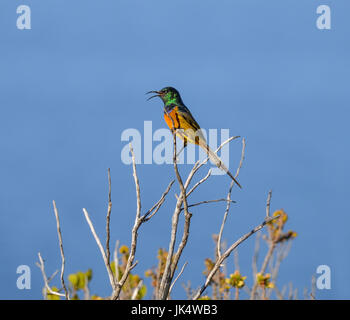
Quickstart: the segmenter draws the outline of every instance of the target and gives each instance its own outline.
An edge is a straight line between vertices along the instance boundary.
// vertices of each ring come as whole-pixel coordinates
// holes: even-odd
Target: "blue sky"
[[[239,178],[244,190],[235,189],[231,197],[238,202],[233,205],[223,236],[229,244],[263,220],[268,189],[273,189],[272,210],[283,208],[289,215],[289,228],[299,232],[290,253],[282,266],[278,285],[292,283],[301,291],[309,285],[318,265],[327,264],[332,270],[331,290],[317,291],[317,298],[344,299],[350,297],[348,274],[350,259],[347,248],[350,241],[348,191],[350,151],[348,147],[349,127],[349,18],[350,6],[348,1],[305,0],[301,1],[254,0],[216,1],[125,1],[2,0],[0,6],[0,178],[0,244],[2,249],[0,275],[0,299],[41,299],[42,277],[35,264],[39,250],[45,259],[48,275],[61,267],[52,200],[56,200],[60,215],[67,263],[66,274],[91,268],[95,271],[90,290],[104,297],[110,293],[107,275],[98,250],[82,213],[82,207],[87,208],[98,232],[104,240],[107,193],[107,168],[111,168],[113,189],[112,244],[117,239],[128,245],[136,208],[132,169],[121,162],[120,153],[125,144],[121,139],[122,131],[131,127],[142,131],[144,120],[152,121],[154,130],[164,127],[161,101],[146,102],[144,92],[171,85],[179,89],[185,103],[203,128],[229,128],[232,135],[244,136],[247,141],[246,158]],[[180,263],[190,262],[181,278],[196,287],[203,283],[204,259],[213,255],[212,234],[219,231],[225,204],[215,204],[194,208],[189,244]],[[168,246],[174,197],[172,193],[163,209],[140,230],[136,272],[141,274],[156,263],[156,249]],[[174,176],[172,165],[138,165],[144,211],[148,209],[159,197]],[[226,176],[216,176],[193,196],[193,201],[225,197],[230,181]],[[32,12],[32,30],[16,29],[16,7],[22,4],[30,5]],[[316,7],[327,3],[332,11],[332,30],[316,29]],[[32,290],[18,290],[16,268],[23,264],[30,266],[32,273]],[[251,277],[250,268],[254,242],[252,237],[239,249],[242,272]],[[234,142],[230,149],[231,167],[237,166],[240,154],[240,142]],[[180,282],[173,293],[175,298],[185,297]],[[190,166],[181,166],[182,173],[188,172]]]

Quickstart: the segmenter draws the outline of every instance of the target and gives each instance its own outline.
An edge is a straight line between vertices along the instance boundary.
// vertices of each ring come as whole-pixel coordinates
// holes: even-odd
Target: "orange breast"
[[[177,129],[181,128],[181,126],[178,114],[177,113],[177,107],[176,107],[168,113],[164,113],[164,117],[165,121],[170,129],[174,128],[173,127],[173,126]]]

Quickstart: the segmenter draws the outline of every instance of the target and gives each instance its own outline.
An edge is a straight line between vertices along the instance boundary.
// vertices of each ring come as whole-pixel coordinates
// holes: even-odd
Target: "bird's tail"
[[[200,139],[198,144],[201,147],[205,150],[209,158],[216,166],[222,170],[236,183],[239,188],[242,188],[240,184],[231,173],[222,161],[216,154],[216,153],[212,151],[206,142]]]

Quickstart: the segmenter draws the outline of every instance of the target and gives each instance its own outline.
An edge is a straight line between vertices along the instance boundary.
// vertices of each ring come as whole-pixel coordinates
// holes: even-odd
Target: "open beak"
[[[161,92],[157,91],[150,91],[145,94],[156,93],[156,95],[154,95],[148,98],[147,101],[155,97],[160,97],[161,96]]]

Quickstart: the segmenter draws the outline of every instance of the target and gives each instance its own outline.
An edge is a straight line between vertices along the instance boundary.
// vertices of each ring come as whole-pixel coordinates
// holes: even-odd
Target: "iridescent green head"
[[[180,95],[178,91],[175,88],[171,87],[166,87],[158,91],[151,91],[147,93],[156,93],[156,95],[150,97],[148,100],[155,97],[160,97],[164,103],[165,105],[174,104],[182,104],[182,100]]]

